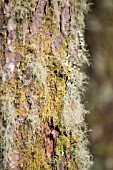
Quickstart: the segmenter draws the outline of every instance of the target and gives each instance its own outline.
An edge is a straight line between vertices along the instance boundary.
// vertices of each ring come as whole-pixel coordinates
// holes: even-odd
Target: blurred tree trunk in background
[[[88,170],[91,166],[90,156],[87,147],[88,142],[86,138],[87,128],[84,121],[85,115],[87,112],[84,108],[82,96],[85,90],[83,85],[87,83],[85,74],[81,72],[81,65],[84,63],[88,63],[86,55],[84,40],[84,13],[86,13],[87,9],[86,1],[80,0],[79,1],[73,0],[1,0],[0,5],[0,71],[1,82],[0,83],[0,91],[1,97],[0,101],[1,121],[2,127],[1,131],[2,135],[1,141],[2,161],[1,169],[16,170],[42,170],[46,169],[48,170],[55,169],[62,170],[66,169],[73,170]]]
[[[88,116],[90,126],[93,130],[91,133],[91,145],[92,151],[94,155],[95,161],[93,169],[96,170],[113,170],[113,1],[111,0],[92,0],[93,6],[92,4],[91,11],[87,16],[86,21],[87,28],[86,33],[86,38],[88,46],[90,50],[91,56],[91,60],[93,67],[89,68],[87,73],[88,73],[91,78],[89,85],[89,89],[87,95],[87,99],[89,104],[88,107],[91,111],[91,113],[89,117]]]

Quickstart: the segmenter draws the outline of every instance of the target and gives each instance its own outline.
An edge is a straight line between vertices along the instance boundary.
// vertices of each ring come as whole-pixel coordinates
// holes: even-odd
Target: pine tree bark
[[[87,6],[85,0],[81,0],[77,1],[73,0],[10,0],[2,0],[0,4],[0,16],[1,20],[0,27],[0,67],[1,71],[0,74],[1,80],[0,89],[1,97],[0,101],[1,111],[1,120],[2,127],[1,131],[2,135],[1,141],[2,161],[1,169],[16,170],[41,170],[45,169],[49,170],[54,169],[62,170],[66,169],[73,170],[86,170],[90,169],[92,162],[87,146],[87,140],[85,135],[87,130],[84,120],[86,112],[82,103],[82,95],[84,91],[84,85],[86,82],[86,78],[85,74],[81,72],[81,64],[88,62],[86,55],[83,32],[84,26],[84,14],[87,10]]]

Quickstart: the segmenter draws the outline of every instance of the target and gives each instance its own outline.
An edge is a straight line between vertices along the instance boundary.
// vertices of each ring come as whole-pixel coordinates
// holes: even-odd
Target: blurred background
[[[86,71],[90,78],[87,92],[86,97],[87,102],[87,106],[91,113],[88,117],[88,122],[89,126],[92,131],[89,136],[90,136],[91,146],[90,144],[90,149],[93,154],[94,158],[94,165],[92,169],[93,170],[113,170],[113,0],[89,0],[89,3],[92,3],[90,10],[86,18],[86,31],[85,36],[86,40],[87,48],[90,52],[90,60],[92,64],[87,70],[88,71]]]

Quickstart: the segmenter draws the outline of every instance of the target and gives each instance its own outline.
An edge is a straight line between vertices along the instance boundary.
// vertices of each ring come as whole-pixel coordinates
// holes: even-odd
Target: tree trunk
[[[81,72],[82,63],[88,63],[84,41],[84,14],[87,10],[88,5],[86,5],[86,0],[5,0],[1,0],[0,5],[0,17],[1,21],[0,26],[0,75],[1,79],[0,88],[1,100],[0,98],[1,118],[2,127],[1,131],[2,135],[1,142],[2,160],[1,169],[8,170],[50,170],[55,169],[62,170],[66,169],[73,170],[86,170],[90,169],[92,162],[87,146],[87,140],[86,136],[87,128],[84,121],[85,115],[87,112],[82,103],[83,94],[85,90],[84,85],[87,83],[85,74]]]

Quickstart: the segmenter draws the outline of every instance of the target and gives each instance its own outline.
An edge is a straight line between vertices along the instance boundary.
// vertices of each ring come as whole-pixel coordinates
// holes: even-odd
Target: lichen
[[[2,119],[4,124],[2,124],[2,129],[3,127],[2,134],[2,141],[1,145],[2,144],[1,148],[3,153],[3,159],[4,157],[3,161],[4,167],[5,168],[7,167],[7,163],[9,158],[9,153],[15,145],[14,139],[14,135],[16,127],[15,116],[15,110],[13,104],[13,98],[11,97],[7,97],[9,96],[6,97],[2,99],[1,100],[0,106],[1,104]],[[4,126],[5,123],[5,128]],[[13,130],[12,128],[13,125]]]
[[[83,36],[84,30],[84,26],[85,28],[84,21],[84,13],[86,13],[88,9],[88,6],[84,0],[82,2],[82,0],[77,2],[77,23],[76,28],[77,26],[77,31],[75,35],[78,36],[78,40],[75,36],[75,42],[78,49],[78,53],[74,61],[71,59],[71,65],[74,64],[75,66],[73,70],[73,72],[72,77],[68,79],[67,86],[67,90],[64,96],[64,112],[63,110],[64,123],[67,129],[71,130],[73,138],[74,138],[77,144],[76,145],[76,155],[77,159],[75,159],[78,169],[82,170],[86,170],[91,168],[92,164],[91,157],[87,148],[88,142],[87,137],[86,139],[87,129],[85,122],[85,115],[89,112],[87,111],[86,111],[83,104],[81,103],[83,102],[82,98],[84,94],[85,88],[84,88],[87,83],[87,77],[83,72],[82,74],[81,68],[85,62],[86,63],[89,64],[85,47],[84,34]],[[72,42],[71,47],[71,48],[74,47],[74,42]]]

